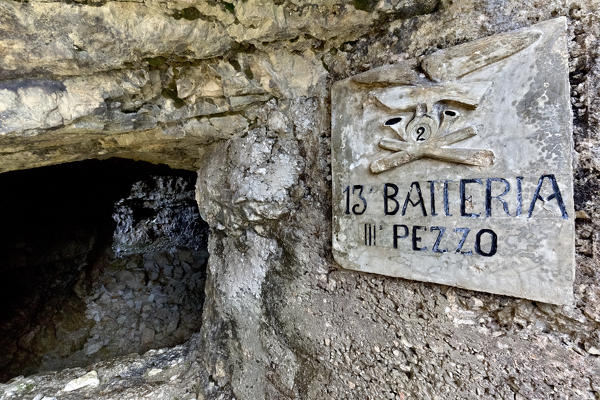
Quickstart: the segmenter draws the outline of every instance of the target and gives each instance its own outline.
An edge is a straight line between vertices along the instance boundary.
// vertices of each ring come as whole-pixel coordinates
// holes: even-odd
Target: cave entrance
[[[84,365],[121,355],[180,344],[200,329],[206,271],[208,226],[200,217],[194,195],[196,173],[122,159],[85,161],[0,174],[0,220],[2,224],[0,231],[0,350],[0,383],[15,376]]]

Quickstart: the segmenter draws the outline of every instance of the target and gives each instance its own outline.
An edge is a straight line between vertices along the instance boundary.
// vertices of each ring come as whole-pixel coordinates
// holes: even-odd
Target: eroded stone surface
[[[210,239],[211,255],[201,333],[185,345],[187,361],[172,369],[154,357],[130,357],[81,369],[17,379],[0,390],[27,399],[38,396],[84,399],[260,399],[344,399],[595,398],[600,390],[598,357],[594,349],[600,348],[599,201],[598,123],[600,106],[596,89],[600,83],[598,1],[577,0],[461,1],[258,1],[210,3],[188,1],[128,3],[139,13],[166,23],[137,29],[176,30],[171,24],[190,21],[175,12],[226,25],[234,38],[233,47],[210,60],[190,59],[183,44],[162,55],[159,42],[146,61],[125,61],[119,69],[148,71],[153,81],[135,96],[107,97],[103,103],[118,110],[102,117],[108,130],[72,131],[82,126],[16,133],[0,138],[1,168],[14,169],[116,153],[200,169],[200,181],[209,184],[196,193],[201,211],[215,232]],[[567,16],[571,95],[574,114],[576,235],[577,263],[573,306],[560,306],[341,269],[331,258],[330,119],[329,84],[387,64],[413,60],[473,40],[531,25],[559,16]],[[97,370],[101,385],[92,391],[55,395],[65,384],[91,370]],[[100,16],[106,12],[102,1],[91,0],[69,4],[53,2],[56,11],[68,6],[72,13],[63,13],[64,19],[77,19],[78,11]],[[19,19],[35,48],[47,41],[35,32],[48,32],[40,23],[63,23],[34,16]],[[122,113],[134,118],[170,114],[169,121],[158,123],[162,130],[135,130]],[[100,74],[95,64],[77,65],[75,77],[90,78],[120,73],[113,70]],[[66,80],[56,69],[5,78]],[[286,181],[271,187],[264,174],[272,172],[271,152]],[[94,26],[119,35],[118,13]],[[220,114],[198,115],[198,111],[215,109],[231,99],[237,108]],[[163,352],[164,360],[180,360],[177,348]],[[8,56],[24,53],[19,46],[5,45]],[[286,82],[295,75],[321,78],[316,80]],[[29,0],[27,12],[37,14],[36,1]],[[68,28],[55,36],[68,43]],[[46,53],[46,67],[53,68],[52,53]],[[271,67],[271,54],[276,54],[280,67]],[[224,95],[245,89],[248,95]],[[235,203],[241,192],[249,199]],[[257,82],[267,95],[257,94]],[[247,205],[260,212],[246,213]],[[172,21],[155,14],[173,15]],[[291,99],[289,93],[307,93]],[[406,78],[396,74],[394,83]],[[214,117],[226,118],[215,124]]]
[[[346,268],[432,282],[560,304],[571,302],[574,258],[574,210],[573,206],[571,116],[568,98],[566,28],[565,19],[555,19],[517,32],[494,36],[437,52],[424,58],[421,64],[428,78],[410,74],[410,65],[397,65],[393,86],[385,76],[392,70],[369,72],[336,84],[332,91],[333,249],[337,261]]]

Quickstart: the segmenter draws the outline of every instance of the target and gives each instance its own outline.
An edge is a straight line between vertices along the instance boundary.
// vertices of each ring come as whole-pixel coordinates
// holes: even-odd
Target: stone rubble
[[[200,218],[194,199],[194,184],[188,173],[184,176],[152,176],[140,181],[126,182],[124,189],[129,191],[127,196],[107,205],[101,202],[93,205],[104,211],[93,232],[86,232],[86,221],[80,225],[68,225],[69,216],[63,216],[66,225],[77,232],[55,243],[50,240],[47,248],[36,243],[34,235],[17,246],[36,246],[39,253],[36,265],[30,265],[32,272],[23,268],[21,275],[27,276],[29,290],[40,292],[39,298],[32,294],[15,303],[22,308],[8,314],[11,318],[3,321],[3,339],[2,376],[9,378],[20,372],[50,371],[72,366],[81,366],[103,359],[182,343],[200,329],[207,261],[206,243],[208,234],[206,225]],[[27,253],[13,252],[9,260],[25,257]],[[80,164],[81,168],[89,168],[88,176],[95,176],[90,164]],[[36,220],[38,229],[47,229],[44,221]],[[75,380],[65,391],[75,390],[79,381]],[[112,179],[115,186],[124,185],[122,180]],[[65,250],[52,252],[53,246],[62,246]],[[43,275],[41,281],[27,274]],[[117,225],[111,225],[111,209]],[[80,183],[80,190],[85,193],[87,186]],[[85,203],[85,194],[77,199]],[[60,214],[60,208],[50,210]],[[99,227],[105,222],[109,228]],[[7,230],[13,226],[7,223]]]

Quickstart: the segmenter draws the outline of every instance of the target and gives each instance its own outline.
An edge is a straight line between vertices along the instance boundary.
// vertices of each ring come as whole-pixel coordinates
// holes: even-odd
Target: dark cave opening
[[[196,173],[124,159],[85,161],[0,174],[0,222],[0,267],[3,277],[0,284],[0,383],[17,376],[87,364],[121,355],[180,344],[200,329],[206,272],[208,227],[200,217],[194,195]]]

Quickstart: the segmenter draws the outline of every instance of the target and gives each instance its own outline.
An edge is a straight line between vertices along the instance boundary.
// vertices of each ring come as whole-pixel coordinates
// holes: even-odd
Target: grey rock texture
[[[16,2],[1,2],[2,89],[0,99],[0,164],[2,171],[112,155],[163,162],[198,171],[197,201],[203,218],[211,225],[210,254],[202,329],[185,347],[189,350],[177,378],[153,383],[133,373],[128,360],[108,361],[100,366],[17,379],[1,387],[3,398],[33,398],[37,395],[60,398],[333,399],[462,399],[469,398],[532,399],[592,399],[600,397],[600,279],[599,270],[600,166],[598,121],[600,117],[599,4],[596,0],[544,1],[316,1],[311,2],[254,0],[226,2]],[[567,16],[575,149],[576,271],[573,306],[553,306],[541,303],[341,270],[332,260],[330,244],[330,127],[329,90],[331,83],[375,67],[423,56],[464,42],[534,24],[558,16]],[[60,391],[68,382],[92,370],[98,371],[99,386],[66,393]]]
[[[198,254],[206,249],[208,236],[207,226],[199,216],[197,206],[192,195],[193,189],[187,177],[168,176],[152,176],[132,184],[130,192],[127,197],[118,200],[114,206],[112,217],[116,224],[113,235],[112,250],[118,258],[127,255],[165,252],[163,253],[174,253],[179,248],[184,248]]]

